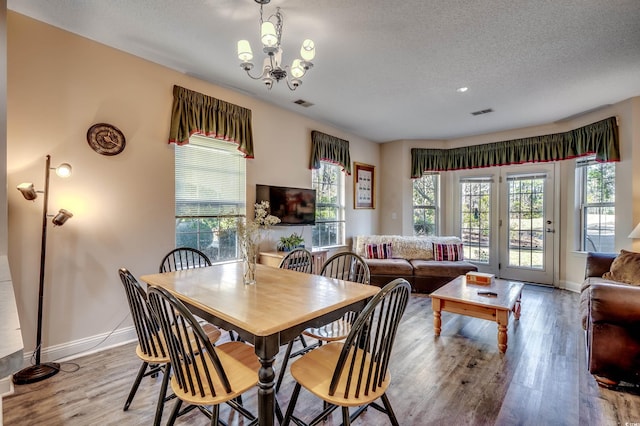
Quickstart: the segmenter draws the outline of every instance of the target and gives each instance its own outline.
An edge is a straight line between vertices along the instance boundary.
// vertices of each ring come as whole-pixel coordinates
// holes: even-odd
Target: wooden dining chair
[[[312,273],[313,269],[313,257],[310,251],[309,251],[304,248],[296,248],[288,253],[282,260],[280,263],[279,268],[293,270],[306,273]],[[288,342],[281,368],[280,369],[276,383],[275,390],[277,393],[281,386],[289,359],[299,355],[311,349],[307,344],[303,336],[301,335]],[[300,341],[303,347],[301,351],[291,354],[294,345],[296,341]]]
[[[141,359],[142,363],[125,403],[123,410],[127,411],[136,393],[142,378],[151,375],[164,374],[159,394],[154,421],[154,425],[159,425],[162,415],[168,382],[170,367],[169,355],[160,331],[159,326],[154,320],[147,305],[147,296],[145,290],[127,269],[121,268],[118,272],[125,290],[138,340],[138,344],[136,348],[136,355]]]
[[[172,250],[164,256],[160,264],[159,273],[210,266],[212,265],[211,261],[206,254],[196,249],[188,247],[180,247]]]
[[[319,274],[327,277],[365,284],[370,284],[370,270],[364,259],[360,256],[351,252],[340,252],[329,258],[324,264]],[[321,343],[324,342],[342,340],[346,338],[357,315],[355,312],[347,312],[343,317],[329,324],[316,328],[305,329],[302,334],[317,340]]]
[[[286,255],[284,257],[280,263],[279,268],[293,270],[306,273],[313,273],[313,258],[312,253],[308,250],[304,248],[296,248],[291,251]]]
[[[173,425],[184,402],[191,405],[185,409],[197,408],[210,418],[210,425],[218,425],[220,404],[226,403],[242,415],[252,421],[256,420],[255,416],[241,405],[241,395],[257,385],[260,364],[253,347],[244,343],[234,341],[215,346],[210,342],[201,326],[184,304],[164,288],[151,286],[148,293],[149,303],[161,327],[167,346],[170,360],[173,367],[170,383],[177,400],[167,424]],[[207,410],[208,406],[212,407],[211,411]]]
[[[342,318],[320,327],[305,329],[299,338],[304,348],[292,353],[292,350],[295,340],[289,342],[276,385],[276,392],[279,391],[289,359],[295,358],[306,353],[319,346],[324,342],[344,340],[350,332],[351,326],[357,314],[353,312],[347,312]],[[324,276],[366,284],[370,283],[370,272],[368,266],[362,257],[352,252],[341,252],[332,256],[324,263],[320,274]],[[306,343],[305,336],[315,339],[317,342],[309,345]]]
[[[143,377],[155,376],[159,373],[163,373],[163,378],[158,399],[154,421],[154,425],[160,424],[165,400],[169,399],[166,395],[171,365],[168,351],[158,323],[152,314],[148,304],[147,295],[145,290],[131,273],[125,268],[121,268],[118,273],[125,290],[138,340],[138,344],[136,348],[136,355],[143,361],[141,365],[124,406],[123,411],[127,411],[131,404]],[[218,340],[221,334],[217,328],[211,325],[207,325],[206,330],[207,337],[212,343]]]
[[[172,250],[164,256],[160,264],[159,271],[160,273],[211,266],[212,263],[206,254],[199,250],[189,247],[180,247]],[[238,340],[240,336],[234,336],[233,331],[229,330],[229,338],[232,340]]]
[[[309,352],[292,363],[290,370],[296,382],[282,425],[288,426],[292,419],[297,424],[304,424],[301,419],[294,417],[294,411],[302,387],[323,400],[326,408],[309,424],[318,424],[339,406],[342,410],[342,425],[348,425],[360,415],[367,407],[371,407],[388,415],[391,424],[395,425],[399,424],[386,393],[391,379],[389,371],[390,358],[398,327],[410,297],[411,287],[406,280],[399,278],[386,285],[364,308],[354,323],[349,334],[344,342],[331,342]],[[360,407],[352,413],[348,412],[350,407]],[[382,406],[377,403],[378,398],[383,402]]]

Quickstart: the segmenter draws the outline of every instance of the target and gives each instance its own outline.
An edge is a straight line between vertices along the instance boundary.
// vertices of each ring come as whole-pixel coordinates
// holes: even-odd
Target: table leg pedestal
[[[275,383],[275,373],[273,367],[275,356],[274,358],[266,359],[260,358],[261,366],[259,370],[258,397],[258,410],[259,426],[271,426],[274,424],[275,402],[275,391],[274,387]]]
[[[273,426],[275,422],[274,420],[275,408],[275,383],[276,375],[273,366],[275,359],[279,349],[278,339],[273,340],[268,338],[255,338],[255,350],[261,365],[258,374],[258,417],[260,426]]]

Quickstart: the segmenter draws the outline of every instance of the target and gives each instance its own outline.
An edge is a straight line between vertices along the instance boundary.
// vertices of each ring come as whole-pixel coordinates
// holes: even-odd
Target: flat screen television
[[[315,225],[315,215],[316,193],[315,189],[310,189],[262,185],[258,184],[256,187],[256,202],[268,201],[270,205],[270,213],[278,218],[282,221],[278,225]]]

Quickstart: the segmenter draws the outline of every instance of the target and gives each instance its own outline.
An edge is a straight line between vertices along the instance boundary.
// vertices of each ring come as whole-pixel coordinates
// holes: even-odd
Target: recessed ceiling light
[[[463,93],[467,91],[468,89],[468,87],[461,87],[455,90],[459,93]]]

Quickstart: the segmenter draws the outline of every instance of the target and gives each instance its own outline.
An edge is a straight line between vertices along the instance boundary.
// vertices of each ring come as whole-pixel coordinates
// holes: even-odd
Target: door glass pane
[[[461,182],[461,238],[463,242],[464,255],[465,259],[477,262],[488,263],[490,254],[489,241],[490,243],[490,206],[491,184],[490,180],[469,180]]]
[[[508,225],[508,258],[509,266],[536,269],[544,269],[544,233],[545,229],[544,216],[544,186],[546,177],[542,175],[508,177]]]

